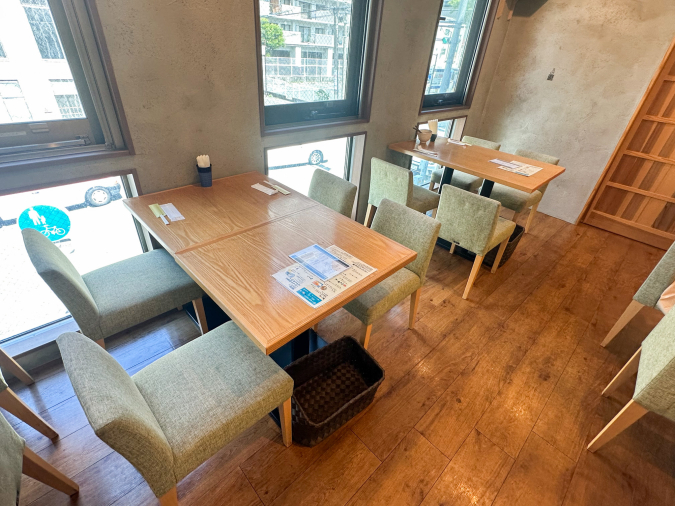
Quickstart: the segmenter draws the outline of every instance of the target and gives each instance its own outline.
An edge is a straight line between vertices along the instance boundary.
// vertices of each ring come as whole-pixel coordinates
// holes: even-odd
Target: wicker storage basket
[[[284,370],[293,378],[295,384],[292,399],[292,428],[294,441],[305,446],[314,446],[339,428],[371,403],[377,390],[384,378],[384,371],[371,355],[352,336],[346,336],[289,364]]]
[[[504,265],[507,262],[514,252],[524,233],[524,229],[521,225],[516,225],[515,229],[510,237],[501,260],[499,266],[500,267]],[[486,266],[493,266],[499,247],[499,245],[488,252],[485,256],[483,262]]]

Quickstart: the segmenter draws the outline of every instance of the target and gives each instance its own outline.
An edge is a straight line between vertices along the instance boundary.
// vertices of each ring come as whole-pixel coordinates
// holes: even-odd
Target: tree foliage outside
[[[261,18],[261,39],[262,45],[266,48],[266,52],[271,51],[284,46],[285,42],[283,31],[279,25],[272,23],[267,18]]]

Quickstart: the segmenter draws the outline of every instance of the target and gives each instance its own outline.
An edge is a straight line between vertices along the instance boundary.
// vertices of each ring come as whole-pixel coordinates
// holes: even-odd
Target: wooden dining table
[[[434,142],[420,144],[413,140],[394,143],[388,146],[391,150],[444,166],[444,171],[440,187],[450,183],[455,169],[484,179],[480,192],[482,196],[490,197],[495,182],[528,193],[532,193],[562,174],[566,168],[512,154],[483,147],[450,141],[446,138],[440,137]],[[508,162],[515,161],[540,167],[540,171],[530,176],[521,175],[499,168],[499,164],[490,161],[496,159]],[[434,153],[436,156],[417,151],[418,147]]]
[[[257,172],[243,174],[215,180],[211,189],[193,185],[124,200],[125,206],[217,304],[266,354],[270,354],[415,259],[417,253]],[[335,245],[377,270],[317,308],[313,308],[276,281],[271,275],[295,263],[289,255],[314,244],[324,247]],[[172,203],[185,218],[166,225],[152,213],[148,205]],[[267,195],[250,186],[269,181],[290,191],[289,195],[277,194]]]

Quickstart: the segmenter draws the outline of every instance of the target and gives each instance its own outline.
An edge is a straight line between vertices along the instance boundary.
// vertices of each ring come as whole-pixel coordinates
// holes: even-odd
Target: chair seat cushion
[[[483,179],[454,169],[451,183],[451,185],[466,191],[475,192],[482,185]],[[436,184],[440,184],[444,170],[441,167],[440,169],[436,169],[432,172],[431,181]]]
[[[530,194],[519,190],[495,183],[490,198],[499,201],[503,207],[512,210],[517,213],[521,212],[527,209],[541,201],[543,194],[537,190]]]
[[[191,279],[165,250],[154,250],[149,252],[118,262],[83,275],[83,279],[98,307],[100,315],[99,323],[102,337],[107,337],[201,297],[204,291]]]
[[[232,322],[228,322],[154,362],[132,377],[163,431],[173,452],[176,480],[181,479],[218,451],[237,435],[292,396],[293,381],[271,358],[267,356]]]
[[[494,233],[488,244],[486,251],[489,251],[510,237],[515,229],[516,225],[515,222],[499,217]]]
[[[412,200],[409,202],[407,207],[425,213],[430,210],[437,208],[440,199],[440,195],[425,188],[415,185],[413,187]]]
[[[344,306],[345,309],[360,320],[367,326],[383,315],[409,295],[421,287],[420,279],[417,275],[406,268],[402,268],[372,288]]]

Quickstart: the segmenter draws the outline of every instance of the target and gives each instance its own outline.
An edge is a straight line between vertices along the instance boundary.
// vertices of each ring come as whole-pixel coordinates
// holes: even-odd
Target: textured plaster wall
[[[550,185],[539,210],[571,222],[576,220],[652,77],[675,33],[675,0],[520,0],[510,23],[480,124],[467,125],[467,132],[502,143],[502,149],[511,152],[520,147],[558,156],[567,172]],[[555,80],[547,82],[547,76],[555,67]]]
[[[391,142],[412,138],[412,126],[419,120],[418,113],[439,8],[441,0],[385,0],[370,123],[315,129],[308,132],[261,137],[259,123],[253,0],[182,0],[167,2],[153,2],[149,0],[98,0],[98,5],[105,36],[135,149],[135,155],[94,162],[61,165],[0,173],[0,191],[35,184],[50,184],[69,178],[91,176],[117,170],[136,168],[144,193],[152,192],[198,182],[193,160],[198,153],[210,153],[216,178],[253,170],[264,171],[264,148],[308,141],[359,132],[367,132],[361,196],[367,198],[370,157],[393,157],[386,147]],[[496,66],[507,24],[497,23],[470,114],[479,117],[489,90],[490,76]],[[462,110],[441,117],[465,115],[468,111]]]

